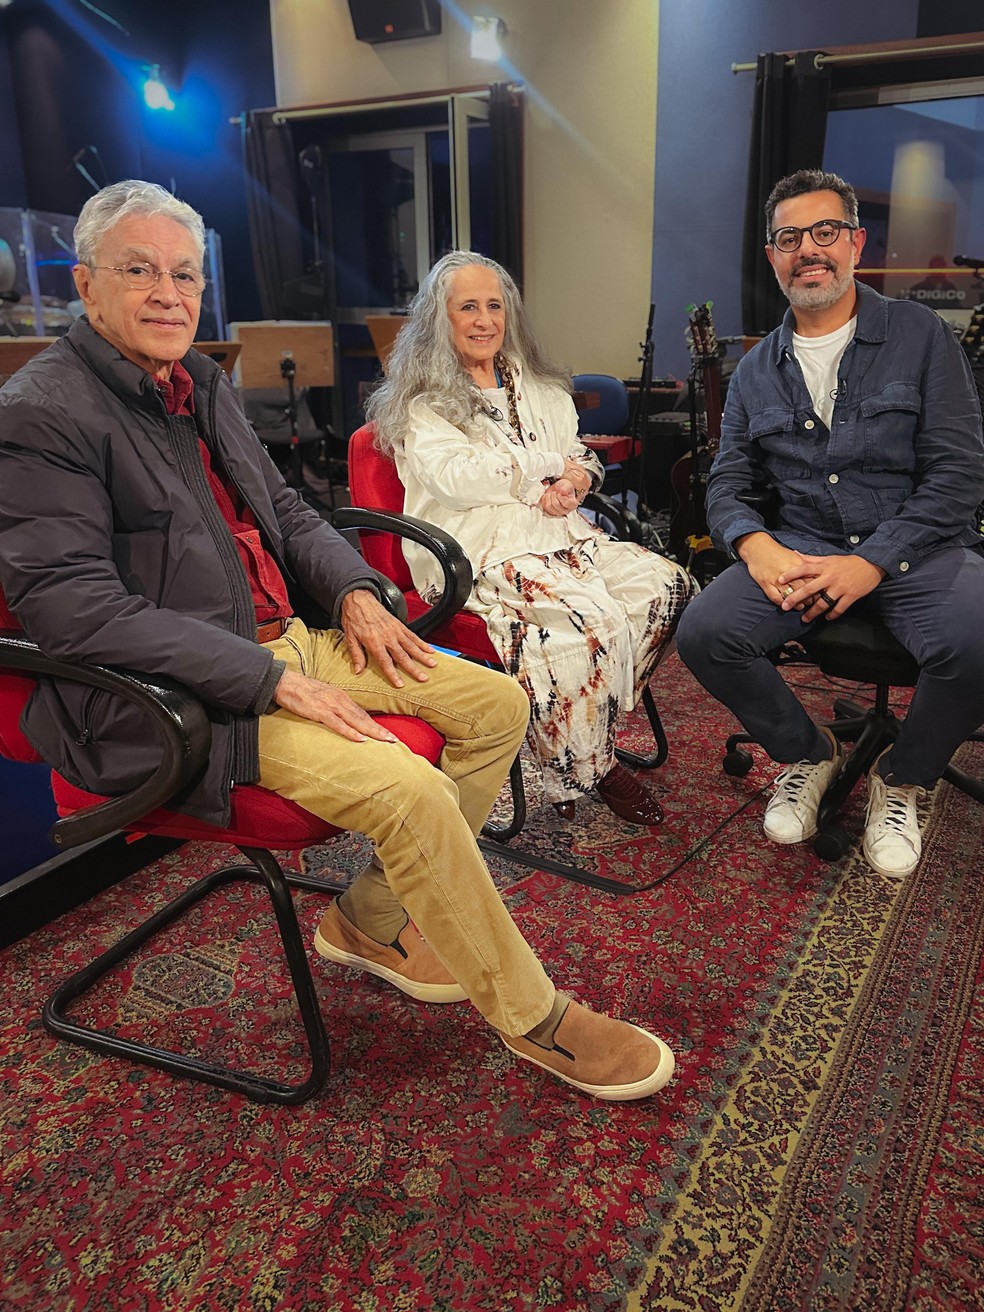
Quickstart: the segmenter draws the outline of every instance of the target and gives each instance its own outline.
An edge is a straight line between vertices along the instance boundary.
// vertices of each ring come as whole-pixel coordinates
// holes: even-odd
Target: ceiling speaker
[[[349,7],[357,40],[373,44],[441,34],[441,0],[348,0]]]

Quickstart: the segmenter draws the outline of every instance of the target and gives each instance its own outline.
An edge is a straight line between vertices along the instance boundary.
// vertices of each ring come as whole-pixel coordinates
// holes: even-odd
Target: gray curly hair
[[[493,270],[499,279],[505,311],[503,352],[511,364],[519,364],[530,377],[571,390],[570,375],[548,358],[537,341],[515,281],[503,267],[490,258],[472,251],[456,250],[445,255],[429,270],[410,306],[408,315],[387,362],[385,377],[370,397],[365,410],[367,420],[374,425],[376,447],[390,455],[402,446],[411,401],[419,399],[454,426],[464,430],[481,407],[480,391],[456,353],[447,307],[454,277],[460,270],[477,265]]]
[[[78,262],[91,267],[97,261],[99,249],[108,232],[121,220],[131,215],[161,216],[172,219],[186,228],[195,240],[200,262],[204,258],[205,230],[203,219],[191,206],[177,198],[160,185],[130,178],[107,186],[91,197],[83,206],[74,229],[74,240]]]

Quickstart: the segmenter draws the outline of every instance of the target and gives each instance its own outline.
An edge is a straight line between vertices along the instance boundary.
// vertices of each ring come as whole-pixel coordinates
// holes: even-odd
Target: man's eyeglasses
[[[134,290],[149,291],[157,285],[162,275],[169,276],[180,295],[190,298],[196,298],[201,296],[206,286],[206,280],[202,274],[196,271],[187,269],[175,270],[159,270],[151,265],[143,263],[132,263],[125,266],[90,266],[94,269],[104,269],[119,273],[127,286]]]
[[[807,227],[786,226],[778,229],[769,237],[769,242],[777,249],[784,253],[794,252],[800,247],[803,235],[809,233],[814,243],[822,247],[833,245],[837,240],[842,230],[857,231],[859,226],[841,220],[823,219]]]

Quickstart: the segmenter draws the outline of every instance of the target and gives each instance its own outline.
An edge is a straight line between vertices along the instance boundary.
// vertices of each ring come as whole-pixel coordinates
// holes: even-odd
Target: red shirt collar
[[[170,379],[158,381],[157,386],[165,405],[168,414],[194,414],[194,383],[190,375],[178,361],[173,364]]]

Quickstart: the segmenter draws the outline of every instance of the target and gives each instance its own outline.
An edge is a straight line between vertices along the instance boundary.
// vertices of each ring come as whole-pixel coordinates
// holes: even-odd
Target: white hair
[[[131,179],[109,185],[91,197],[82,208],[74,230],[76,254],[80,263],[92,267],[96,262],[101,244],[111,229],[124,218],[132,215],[161,216],[171,219],[185,227],[195,241],[200,262],[204,257],[205,229],[202,217],[188,204],[179,200],[159,184]]]

